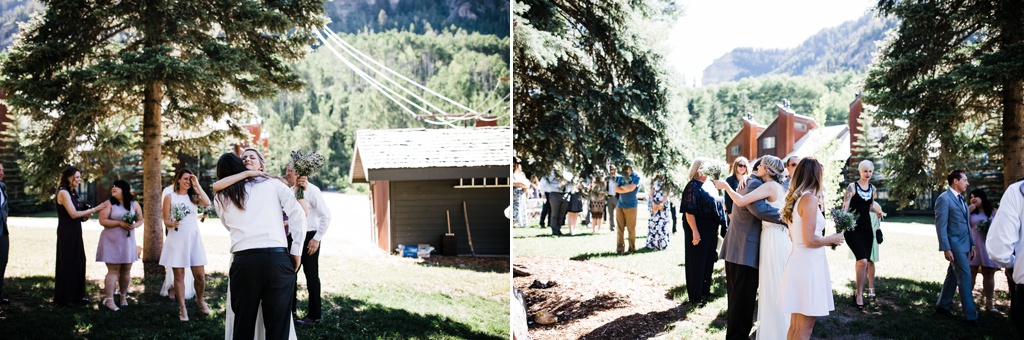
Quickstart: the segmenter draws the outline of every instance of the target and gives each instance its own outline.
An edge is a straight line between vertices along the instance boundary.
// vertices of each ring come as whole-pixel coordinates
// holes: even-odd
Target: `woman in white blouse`
[[[254,338],[257,314],[262,303],[264,324],[267,338],[284,339],[289,337],[290,323],[290,308],[305,232],[305,214],[295,198],[293,190],[278,181],[259,176],[246,178],[218,191],[214,203],[221,221],[229,232],[233,257],[229,270],[231,306],[235,314],[232,327],[234,338]],[[241,159],[232,153],[226,153],[219,158],[216,175],[221,179],[247,170]],[[288,233],[292,235],[291,253],[289,247],[280,211],[286,212],[290,222]]]

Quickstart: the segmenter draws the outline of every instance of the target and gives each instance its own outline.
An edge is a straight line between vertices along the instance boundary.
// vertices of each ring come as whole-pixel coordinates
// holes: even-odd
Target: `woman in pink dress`
[[[116,283],[120,285],[120,307],[128,306],[127,295],[131,279],[130,275],[132,264],[139,258],[137,245],[135,237],[135,229],[143,224],[141,207],[131,193],[131,188],[125,180],[116,180],[111,189],[110,205],[101,211],[99,217],[100,224],[105,228],[101,233],[97,248],[96,261],[105,263],[108,270],[104,283],[105,297],[102,302],[104,306],[114,311],[120,310],[113,300]],[[130,213],[137,217],[132,223],[124,221],[123,216]]]

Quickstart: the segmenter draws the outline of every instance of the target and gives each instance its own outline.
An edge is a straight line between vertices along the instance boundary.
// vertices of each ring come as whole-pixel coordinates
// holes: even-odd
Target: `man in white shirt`
[[[1000,201],[1000,208],[992,221],[986,240],[986,246],[990,259],[1012,271],[1012,282],[1010,282],[1011,302],[1011,318],[1018,329],[1019,334],[1024,338],[1024,283],[1024,256],[1016,256],[1023,253],[1024,225],[1022,221],[1022,209],[1024,209],[1024,193],[1021,180],[1012,184],[1007,188]]]
[[[321,284],[318,273],[319,267],[318,263],[320,242],[327,231],[331,218],[330,212],[319,188],[308,182],[306,176],[298,176],[289,164],[285,177],[292,188],[297,185],[304,189],[304,198],[308,204],[306,234],[302,249],[301,263],[307,284],[308,294],[308,306],[307,317],[300,319],[296,318],[296,323],[301,324],[320,323],[322,316]],[[296,313],[298,287],[296,284],[292,308],[292,313]]]

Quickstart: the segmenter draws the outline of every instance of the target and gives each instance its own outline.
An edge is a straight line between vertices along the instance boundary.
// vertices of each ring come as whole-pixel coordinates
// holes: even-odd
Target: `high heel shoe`
[[[120,306],[123,307],[127,307],[128,305],[128,304],[127,300],[124,300],[122,301]]]
[[[187,311],[186,313],[179,313],[179,320],[183,322],[189,321],[189,317],[188,319]]]
[[[119,311],[119,309],[115,303],[114,304],[113,299],[109,298],[104,298],[101,303],[103,305],[109,309],[113,311]],[[110,304],[107,303],[109,300]]]
[[[211,312],[209,308],[207,303],[203,302],[199,303],[200,310],[202,314],[206,315],[210,315]]]
[[[860,303],[857,303],[856,298],[855,296],[853,303],[854,301],[854,304],[858,310],[863,310],[865,309],[865,305]]]
[[[875,291],[874,293],[874,288],[869,288],[868,291],[867,297],[870,298],[875,298],[876,296]]]

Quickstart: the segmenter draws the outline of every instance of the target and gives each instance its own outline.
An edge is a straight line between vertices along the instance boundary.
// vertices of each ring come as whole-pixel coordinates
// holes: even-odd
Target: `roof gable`
[[[436,129],[360,130],[356,132],[355,150],[350,174],[352,182],[363,182],[377,179],[370,173],[376,170],[478,168],[507,167],[511,164],[512,150],[512,128],[508,126],[491,127]]]

